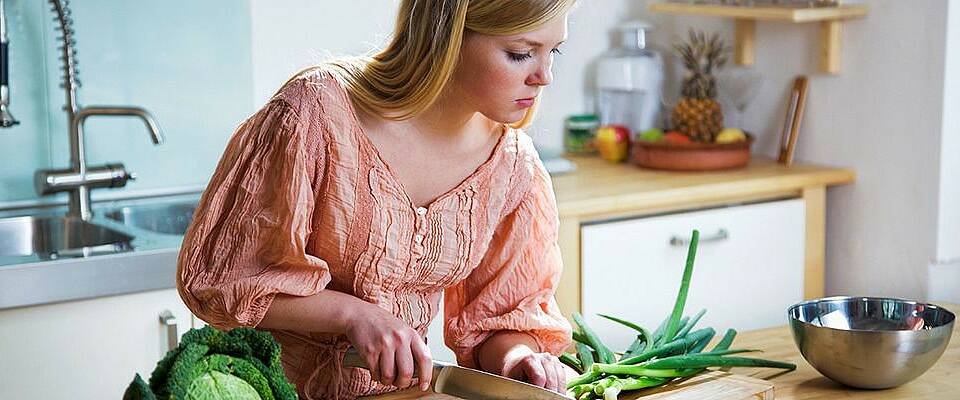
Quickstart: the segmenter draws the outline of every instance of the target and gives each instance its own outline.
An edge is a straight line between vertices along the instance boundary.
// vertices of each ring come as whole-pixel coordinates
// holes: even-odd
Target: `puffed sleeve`
[[[560,252],[557,241],[559,224],[556,203],[549,176],[537,158],[531,166],[534,170],[530,188],[516,208],[501,221],[494,234],[489,248],[480,264],[465,280],[446,290],[444,300],[444,321],[445,343],[455,352],[459,365],[478,368],[474,349],[498,330],[522,331],[535,338],[541,351],[558,355],[567,348],[571,341],[571,327],[561,313],[554,297],[562,268]]]
[[[330,281],[329,267],[325,261],[307,253],[308,239],[312,233],[311,222],[314,208],[316,180],[323,175],[323,139],[309,112],[282,98],[276,98],[243,123],[233,135],[202,197],[181,247],[177,269],[177,288],[184,302],[193,313],[215,327],[222,329],[259,325],[276,294],[280,293],[297,296],[308,296],[320,292]]]

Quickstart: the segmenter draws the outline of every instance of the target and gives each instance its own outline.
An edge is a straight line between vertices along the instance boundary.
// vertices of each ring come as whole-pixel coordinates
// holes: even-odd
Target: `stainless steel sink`
[[[23,216],[0,219],[0,256],[22,256],[39,255],[43,258],[57,258],[61,256],[81,256],[126,251],[132,248],[130,244],[134,237],[107,227],[72,217],[56,216]]]
[[[106,211],[103,215],[107,218],[114,220],[125,225],[158,233],[177,235],[183,235],[189,226],[196,207],[196,202],[189,201],[174,203],[134,205]]]

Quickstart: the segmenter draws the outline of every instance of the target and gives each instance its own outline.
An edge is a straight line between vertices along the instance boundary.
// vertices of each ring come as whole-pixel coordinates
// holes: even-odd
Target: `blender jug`
[[[634,21],[618,25],[619,45],[602,55],[598,62],[596,80],[597,86],[596,105],[601,124],[618,124],[628,127],[634,136],[646,130],[657,126],[664,75],[662,58],[660,54],[646,48],[645,34],[652,27],[643,21]]]

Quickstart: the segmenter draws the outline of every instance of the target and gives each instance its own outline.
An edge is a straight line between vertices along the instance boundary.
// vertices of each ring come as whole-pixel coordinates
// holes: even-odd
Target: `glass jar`
[[[565,122],[564,137],[564,145],[566,152],[573,154],[591,154],[596,152],[594,141],[596,130],[599,126],[599,118],[593,114],[583,114],[581,115],[573,115],[567,118]]]

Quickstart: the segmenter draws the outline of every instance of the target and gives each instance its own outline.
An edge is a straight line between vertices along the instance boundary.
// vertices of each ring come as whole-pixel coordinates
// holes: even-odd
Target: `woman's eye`
[[[533,56],[529,53],[519,53],[511,52],[507,52],[509,58],[513,61],[517,62],[521,62],[526,60]]]
[[[563,53],[559,48],[555,48],[551,50],[551,53],[558,55],[562,55]]]

